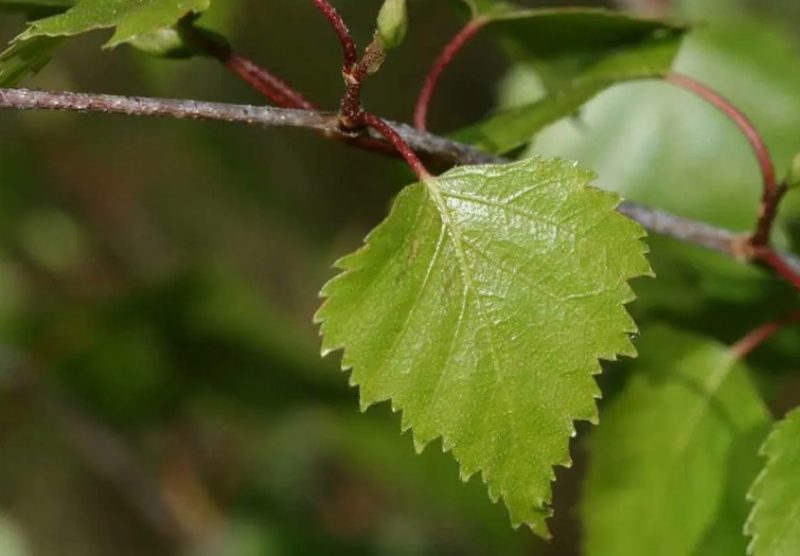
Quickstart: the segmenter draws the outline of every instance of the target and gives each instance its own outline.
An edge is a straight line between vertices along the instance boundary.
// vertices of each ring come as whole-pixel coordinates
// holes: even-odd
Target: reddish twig
[[[336,33],[338,37],[342,47],[344,58],[344,68],[350,70],[358,64],[358,56],[357,47],[347,26],[343,19],[334,6],[329,3],[328,0],[313,0],[315,5],[324,15]]]
[[[236,122],[259,127],[291,127],[312,130],[327,138],[342,140],[356,147],[373,151],[398,153],[395,146],[384,140],[377,131],[369,130],[367,134],[354,138],[343,134],[339,128],[336,114],[320,112],[185,100],[164,99],[110,95],[0,88],[0,110],[39,110],[110,114],[143,117],[157,117],[225,122]],[[730,257],[752,261],[756,258],[743,251],[741,234],[735,231],[717,227],[625,200],[619,205],[619,210],[652,232],[677,239],[685,243],[710,249]],[[509,160],[448,139],[415,130],[410,126],[393,122],[389,124],[401,139],[429,163],[444,167],[460,164],[504,164]],[[769,268],[785,268],[784,276],[800,275],[800,257],[792,254],[774,252],[781,262]]]
[[[357,47],[347,26],[338,11],[326,0],[314,0],[315,4],[328,20],[339,38],[342,47],[344,59],[342,73],[345,84],[345,90],[340,104],[339,123],[342,129],[349,132],[358,132],[364,127],[363,114],[361,103],[361,93],[363,82],[368,72],[368,66],[366,59],[359,61]]]
[[[417,100],[414,112],[414,126],[421,131],[426,130],[427,116],[431,102],[439,81],[444,71],[451,63],[455,57],[475,36],[486,24],[487,20],[478,18],[471,21],[458,33],[451,39],[431,66]]]
[[[344,130],[350,132],[356,132],[363,128],[365,123],[363,119],[364,114],[361,102],[361,94],[364,80],[367,74],[366,68],[363,64],[359,63],[349,69],[343,68],[343,75],[345,82],[345,90],[340,104],[339,119],[340,127]]]
[[[307,100],[302,94],[295,90],[284,81],[252,61],[238,54],[232,53],[223,62],[227,68],[256,90],[272,100],[275,105],[285,108],[293,108],[309,110],[313,110],[317,108],[315,104]]]
[[[763,191],[758,221],[755,230],[750,240],[750,244],[755,247],[764,245],[768,243],[777,210],[777,206],[783,195],[782,188],[777,184],[775,168],[767,145],[751,121],[734,105],[727,99],[709,87],[685,75],[671,73],[664,78],[669,82],[692,92],[705,100],[720,110],[737,125],[749,142],[757,158],[762,175],[763,185]]]
[[[269,99],[277,106],[284,108],[293,108],[309,110],[315,110],[316,106],[282,79],[274,75],[270,71],[247,58],[232,51],[231,47],[221,40],[216,40],[190,24],[181,25],[181,32],[183,36],[210,56],[216,59],[232,72],[254,89]]]
[[[765,246],[758,246],[752,247],[751,259],[762,263],[772,269],[778,275],[782,277],[789,282],[800,291],[800,273],[786,262],[784,258],[777,253],[775,249],[767,245]]]
[[[796,310],[776,320],[767,323],[752,331],[732,347],[733,352],[740,360],[746,357],[762,344],[786,327],[795,324],[800,323],[800,310]]]
[[[362,116],[364,123],[378,132],[394,147],[407,163],[415,175],[421,182],[431,178],[431,175],[426,168],[410,145],[402,138],[398,132],[385,121],[377,116],[369,113],[363,113]]]
[[[750,239],[750,243],[754,246],[763,246],[768,244],[774,224],[778,214],[778,210],[781,200],[788,191],[788,186],[784,183],[780,183],[772,194],[765,193],[760,206],[760,211],[755,230]]]

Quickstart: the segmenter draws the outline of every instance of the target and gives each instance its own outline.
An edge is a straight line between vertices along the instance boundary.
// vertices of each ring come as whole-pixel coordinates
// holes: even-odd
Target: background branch
[[[156,478],[147,471],[132,446],[104,424],[83,411],[63,394],[45,386],[39,378],[42,374],[41,370],[35,368],[29,359],[4,346],[0,346],[3,364],[0,371],[6,375],[5,383],[0,383],[0,396],[10,395],[16,398],[25,398],[40,405],[47,413],[55,426],[68,441],[76,453],[90,470],[114,489],[151,530],[167,540],[188,545],[191,541],[184,526],[164,498]]]
[[[196,101],[63,92],[54,92],[0,88],[0,109],[25,110],[47,110],[128,115],[231,122],[266,127],[288,127],[314,130],[329,138],[341,140],[366,149],[397,154],[395,150],[377,131],[368,130],[358,137],[340,131],[337,113]],[[742,247],[747,235],[679,216],[625,200],[620,207],[620,211],[650,231],[719,252],[740,260],[748,258]],[[447,166],[463,164],[506,163],[510,160],[450,140],[417,130],[405,124],[387,122],[400,138],[425,160]],[[800,276],[800,257],[792,254],[774,252],[783,265]]]

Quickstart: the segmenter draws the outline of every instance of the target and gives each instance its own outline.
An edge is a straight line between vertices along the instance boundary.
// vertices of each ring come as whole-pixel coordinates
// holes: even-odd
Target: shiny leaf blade
[[[600,395],[592,375],[600,372],[598,360],[636,354],[629,338],[637,329],[623,306],[634,297],[627,280],[651,272],[644,256],[643,229],[615,211],[619,199],[588,186],[594,175],[564,161],[532,159],[508,165],[457,168],[432,181],[409,186],[399,194],[388,218],[367,237],[363,248],[337,263],[345,271],[326,285],[322,293],[326,300],[314,319],[322,324],[323,354],[344,348],[343,369],[352,369],[351,382],[360,387],[362,408],[387,399],[403,414],[402,429],[412,428],[419,449],[439,437],[460,463],[463,478],[480,471],[493,499],[504,498],[514,524],[527,523],[536,533],[546,537],[554,465],[570,465],[569,440],[574,434],[574,420],[597,420],[595,398]]]
[[[728,348],[706,338],[664,327],[647,328],[639,345],[640,357],[632,366],[634,374],[622,394],[603,412],[601,424],[591,441],[582,513],[586,532],[586,553],[590,555],[640,556],[727,555],[744,553],[746,541],[741,533],[747,511],[745,493],[759,467],[757,449],[769,425],[769,415],[744,366],[738,363]]]
[[[781,422],[777,424],[762,448],[762,453],[767,459],[766,466],[752,488],[748,496],[755,504],[746,526],[746,533],[752,538],[749,548],[749,553],[755,556],[787,556],[800,554],[800,528],[797,523],[800,512],[800,409],[795,409]]]

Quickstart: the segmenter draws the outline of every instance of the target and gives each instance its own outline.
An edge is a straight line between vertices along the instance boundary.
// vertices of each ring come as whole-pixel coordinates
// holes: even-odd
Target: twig
[[[487,20],[479,18],[472,20],[458,33],[451,39],[431,66],[417,100],[414,112],[414,126],[421,131],[425,131],[427,124],[427,116],[431,102],[440,79],[444,71],[451,63],[455,57],[477,34],[486,24]]]
[[[769,243],[773,227],[777,216],[780,203],[783,198],[788,191],[788,186],[784,183],[780,183],[772,194],[765,193],[760,205],[759,217],[756,226],[755,230],[750,239],[752,246],[763,246]]]
[[[776,274],[782,277],[789,282],[800,291],[800,270],[783,256],[770,246],[758,246],[753,249],[752,259],[762,263],[773,270]]]
[[[777,206],[785,192],[777,185],[775,168],[767,145],[751,121],[732,103],[720,94],[709,87],[685,75],[670,73],[664,79],[669,82],[692,92],[716,107],[737,125],[750,144],[758,161],[762,176],[763,184],[763,191],[758,221],[750,241],[751,245],[756,246],[767,245],[777,212]]]
[[[313,0],[316,6],[326,18],[336,33],[338,37],[342,47],[344,59],[344,68],[351,69],[356,66],[358,62],[358,54],[357,47],[347,26],[343,19],[334,6],[330,4],[327,0]]]
[[[337,34],[341,43],[344,57],[342,72],[345,88],[340,104],[339,123],[341,129],[351,134],[362,131],[367,124],[364,118],[365,114],[361,101],[361,94],[364,82],[368,75],[378,70],[385,58],[385,51],[380,41],[376,36],[366,49],[364,55],[359,60],[356,44],[338,11],[326,0],[314,0],[315,5],[325,16]]]
[[[347,141],[349,136],[340,131],[336,114],[312,111],[205,102],[190,100],[176,100],[63,92],[53,92],[0,88],[0,109],[27,110],[50,110],[80,112],[92,112],[133,116],[145,116],[245,123],[253,126],[302,128],[321,132],[328,137]],[[620,205],[619,210],[654,233],[670,236],[690,244],[701,246],[740,260],[742,256],[742,234],[626,201]],[[504,163],[510,160],[431,134],[418,131],[408,125],[386,122],[418,155],[445,165],[496,163]],[[360,148],[367,144],[369,149],[383,152],[396,150],[376,132],[371,131],[353,143]],[[793,273],[800,275],[800,257],[790,254],[774,252],[775,261]]]
[[[309,110],[315,110],[316,106],[286,82],[255,62],[239,54],[235,53],[227,43],[215,40],[189,23],[180,27],[182,35],[192,43],[217,60],[246,83],[273,102],[277,106],[285,108],[295,108]]]
[[[800,310],[794,311],[780,318],[765,324],[756,329],[735,344],[731,349],[738,359],[742,359],[746,357],[761,345],[783,329],[794,324],[800,323]]]
[[[345,85],[345,91],[340,102],[339,123],[341,128],[346,131],[353,132],[359,131],[364,128],[363,111],[361,104],[361,94],[363,81],[367,73],[365,65],[359,62],[356,43],[343,19],[334,6],[326,0],[314,0],[315,5],[325,16],[335,31],[341,43],[344,59],[342,69],[342,75]]]
[[[315,4],[327,19],[337,35],[342,47],[344,60],[342,68],[342,74],[345,84],[345,90],[340,104],[339,123],[342,129],[349,132],[355,132],[360,130],[364,127],[363,112],[361,105],[361,92],[364,79],[367,73],[365,65],[359,61],[356,44],[345,22],[334,6],[326,0],[314,0]]]

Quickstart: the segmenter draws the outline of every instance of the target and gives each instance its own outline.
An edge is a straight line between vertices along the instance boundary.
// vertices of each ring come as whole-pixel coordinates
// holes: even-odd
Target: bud
[[[800,189],[800,153],[797,153],[794,157],[791,163],[788,175],[786,179],[786,184],[789,189]]]
[[[401,44],[405,37],[407,31],[408,23],[406,0],[385,0],[379,12],[377,23],[379,39],[383,47],[387,50],[395,48]]]
[[[211,45],[215,51],[227,50],[229,46],[223,37],[209,30],[187,26],[179,25],[137,35],[128,42],[136,48],[154,56],[171,59],[186,59],[195,56],[209,56],[209,49],[202,45]],[[189,36],[190,31],[194,36]]]

